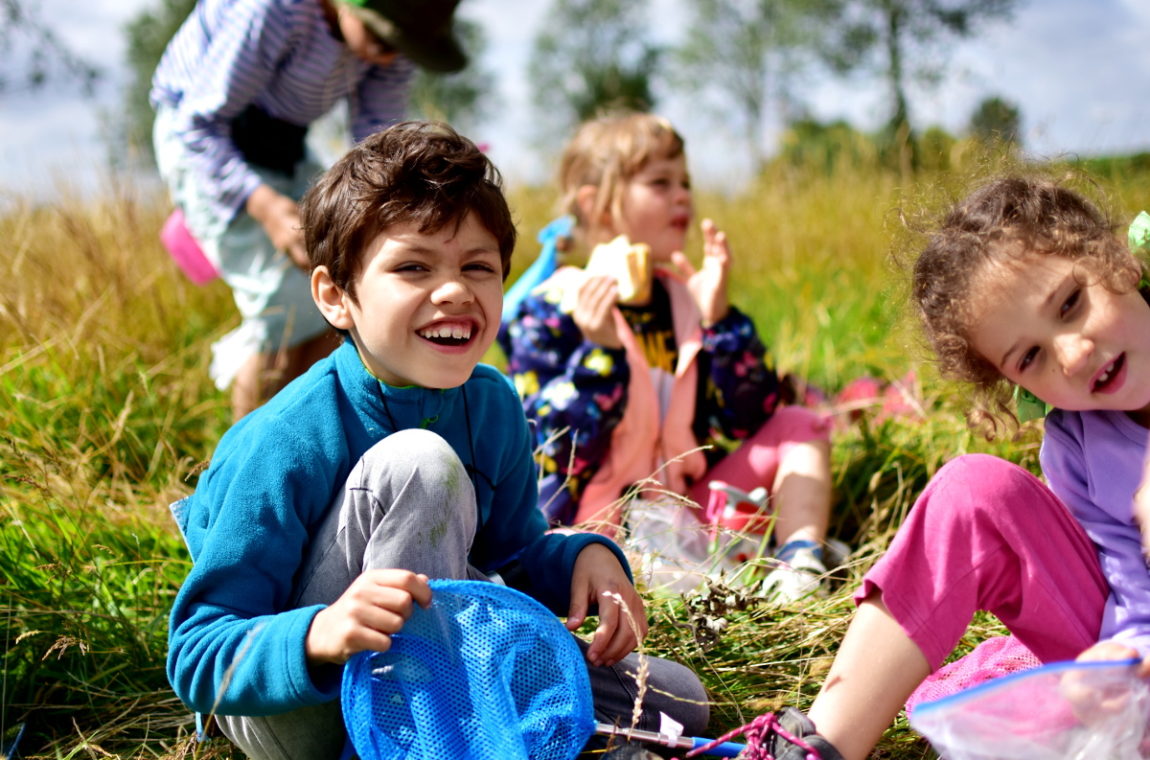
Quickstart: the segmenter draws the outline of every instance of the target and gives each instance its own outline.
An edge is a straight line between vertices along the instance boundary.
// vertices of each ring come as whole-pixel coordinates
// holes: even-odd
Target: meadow
[[[225,742],[194,743],[190,715],[169,690],[164,672],[167,612],[189,562],[166,505],[190,491],[230,418],[228,401],[208,380],[209,344],[236,323],[230,295],[219,281],[200,288],[185,280],[158,243],[157,232],[167,211],[164,199],[111,179],[101,199],[66,198],[50,204],[13,203],[0,219],[0,404],[0,706],[0,732],[7,740],[23,725],[20,749],[25,758],[230,758]],[[731,299],[753,315],[778,367],[832,392],[857,376],[899,379],[911,372],[919,414],[883,419],[877,406],[864,406],[834,437],[835,509],[833,532],[855,551],[836,573],[827,596],[780,608],[719,584],[692,598],[649,591],[652,631],[645,650],[685,660],[701,673],[715,700],[713,734],[738,726],[761,712],[812,700],[854,608],[849,594],[889,541],[928,477],[949,458],[968,451],[990,451],[1037,470],[1038,423],[991,443],[967,428],[962,391],[939,379],[921,349],[905,306],[906,279],[898,255],[914,248],[917,221],[965,187],[971,173],[985,173],[988,162],[972,159],[957,170],[929,171],[905,178],[873,167],[771,168],[754,186],[734,194],[701,193],[699,214],[714,217],[729,234],[736,256]],[[1147,169],[1136,162],[1114,161],[1090,166],[1106,205],[1123,220],[1144,206]],[[553,196],[536,188],[509,189],[522,233],[514,269],[526,267],[536,251],[535,234],[551,217]],[[900,717],[874,755],[902,759],[934,757]],[[999,629],[994,620],[979,618],[964,647]]]

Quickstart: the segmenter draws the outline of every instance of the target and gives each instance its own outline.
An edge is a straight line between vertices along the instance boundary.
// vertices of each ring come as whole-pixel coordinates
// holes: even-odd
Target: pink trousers
[[[1047,486],[1024,469],[996,457],[976,454],[960,456],[940,469],[922,493],[886,553],[867,574],[855,598],[859,601],[877,592],[895,619],[924,653],[933,670],[938,668],[958,643],[976,610],[987,610],[997,616],[1014,636],[1043,662],[1072,659],[1097,640],[1108,591],[1093,544],[1073,516]]]
[[[797,444],[818,440],[830,440],[830,419],[807,408],[798,406],[783,406],[749,438],[744,441],[732,452],[718,463],[690,488],[688,495],[696,504],[707,505],[710,496],[709,483],[713,480],[720,480],[748,492],[760,486],[771,489],[781,461],[789,449]]]

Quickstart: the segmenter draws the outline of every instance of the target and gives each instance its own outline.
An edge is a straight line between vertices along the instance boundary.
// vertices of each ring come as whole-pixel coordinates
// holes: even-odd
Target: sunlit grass
[[[21,748],[26,755],[50,757],[181,757],[192,750],[189,713],[173,698],[164,676],[167,612],[189,562],[166,505],[191,490],[197,470],[229,423],[229,405],[207,377],[210,343],[236,322],[228,290],[218,282],[199,288],[185,281],[161,248],[156,235],[166,211],[160,198],[140,197],[131,187],[112,187],[101,203],[67,200],[49,206],[18,208],[0,220],[0,387],[0,617],[3,633],[0,735],[21,721],[29,727]],[[742,195],[701,194],[697,209],[728,232],[735,254],[731,300],[753,316],[778,366],[833,392],[859,374],[895,378],[916,370],[927,415],[923,421],[877,420],[873,409],[835,435],[835,532],[857,550],[828,597],[782,610],[755,603],[733,613],[716,646],[704,650],[692,635],[696,612],[679,598],[651,593],[652,632],[647,650],[681,658],[699,670],[715,698],[715,733],[787,704],[807,705],[816,692],[852,609],[850,592],[891,538],[925,481],[949,458],[966,451],[993,451],[1035,469],[1037,432],[1029,430],[1019,442],[986,443],[964,426],[962,400],[922,362],[914,331],[904,316],[905,277],[891,266],[891,254],[905,239],[901,216],[958,184],[958,175],[928,175],[910,183],[879,171],[843,170],[833,175],[777,170]],[[513,267],[521,271],[536,252],[535,234],[553,216],[553,193],[525,188],[510,192],[522,236]],[[1113,171],[1105,186],[1115,208],[1131,215],[1141,208],[1145,175]],[[884,739],[884,757],[929,757],[926,745],[901,722]],[[201,756],[228,756],[227,747],[217,743],[194,749]]]

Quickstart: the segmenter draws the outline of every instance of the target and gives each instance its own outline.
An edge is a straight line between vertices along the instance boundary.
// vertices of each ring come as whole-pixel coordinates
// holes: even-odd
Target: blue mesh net
[[[433,600],[428,610],[417,607],[386,653],[363,652],[348,660],[341,685],[344,720],[358,756],[364,760],[429,760],[441,758],[470,758],[474,760],[568,760],[578,754],[595,728],[589,679],[582,654],[571,635],[553,614],[532,598],[507,587],[488,582],[432,580]]]

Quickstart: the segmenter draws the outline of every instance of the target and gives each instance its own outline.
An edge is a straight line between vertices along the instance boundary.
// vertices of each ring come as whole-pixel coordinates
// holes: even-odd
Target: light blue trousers
[[[309,276],[292,263],[288,256],[274,247],[260,223],[241,209],[233,216],[224,217],[215,200],[212,187],[192,170],[190,159],[176,129],[174,110],[162,106],[157,112],[153,134],[156,162],[174,203],[183,210],[188,228],[230,289],[242,319],[241,324],[214,344],[211,374],[220,390],[227,387],[243,363],[252,355],[298,345],[330,329],[312,300]],[[298,202],[322,167],[309,159],[298,164],[294,178],[252,166],[262,182]]]

